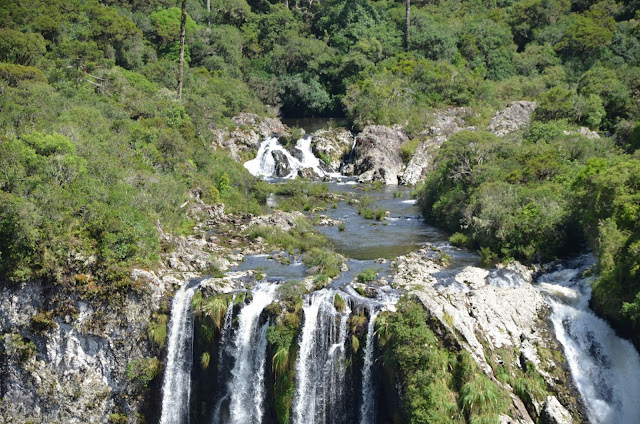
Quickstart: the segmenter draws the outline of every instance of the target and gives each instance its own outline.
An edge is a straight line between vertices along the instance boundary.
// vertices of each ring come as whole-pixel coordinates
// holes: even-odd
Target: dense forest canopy
[[[538,104],[531,127],[513,141],[482,133],[457,135],[441,152],[439,164],[422,193],[426,216],[453,231],[461,231],[461,241],[483,249],[485,256],[550,259],[589,240],[600,258],[602,276],[595,288],[601,312],[630,331],[640,324],[640,200],[640,30],[640,2],[567,0],[410,1],[410,25],[407,29],[406,1],[332,0],[187,0],[184,96],[176,101],[181,12],[179,1],[59,0],[1,1],[0,8],[0,273],[14,282],[40,276],[71,283],[74,268],[88,270],[100,281],[89,290],[106,292],[127,284],[126,271],[133,264],[151,264],[158,253],[157,227],[188,233],[191,223],[179,209],[189,189],[198,189],[208,202],[223,201],[229,210],[256,212],[264,202],[265,188],[222,151],[212,152],[213,128],[225,126],[239,111],[282,116],[346,116],[357,130],[369,124],[402,124],[410,138],[418,137],[435,108],[467,105],[472,111],[470,120],[482,127],[496,110],[514,100],[535,100]],[[574,134],[580,125],[608,136],[594,141]],[[455,178],[462,157],[469,174]]]

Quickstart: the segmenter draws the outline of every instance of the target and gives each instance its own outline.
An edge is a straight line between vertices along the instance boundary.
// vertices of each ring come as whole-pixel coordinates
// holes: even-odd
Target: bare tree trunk
[[[184,69],[184,50],[185,44],[186,22],[186,0],[182,0],[181,17],[180,42],[179,66],[178,73],[178,79],[177,98],[180,100],[182,96],[183,79]]]
[[[409,36],[410,26],[410,9],[411,5],[410,0],[406,0],[406,22],[405,43],[405,48],[408,52],[409,49],[410,35]]]
[[[211,4],[211,0],[207,0],[206,4],[207,10],[207,24],[209,27],[211,23],[210,20]]]
[[[289,6],[289,0],[284,0],[285,5],[287,8],[288,10]]]

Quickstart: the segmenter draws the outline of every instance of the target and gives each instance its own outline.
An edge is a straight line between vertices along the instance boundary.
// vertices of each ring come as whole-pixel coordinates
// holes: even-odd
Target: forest
[[[512,258],[532,262],[546,261],[591,247],[599,258],[600,276],[594,287],[593,305],[638,344],[640,321],[640,12],[639,0],[404,1],[334,0],[186,0],[184,93],[176,100],[182,1],[60,0],[0,1],[0,275],[14,283],[38,277],[69,286],[77,269],[89,270],[98,282],[90,289],[105,296],[132,288],[127,272],[135,265],[151,266],[161,250],[156,228],[186,235],[193,224],[179,208],[191,188],[199,190],[207,202],[223,202],[229,211],[257,213],[269,192],[225,152],[213,149],[213,129],[231,125],[230,118],[241,112],[284,117],[318,116],[347,118],[356,132],[369,124],[400,125],[412,141],[418,140],[432,110],[455,106],[469,107],[474,124],[485,125],[496,110],[515,100],[537,101],[533,123],[522,133],[501,139],[484,132],[460,133],[444,145],[425,184],[418,191],[426,218],[454,233],[452,242],[480,249],[488,262]],[[575,132],[579,126],[601,133],[600,139],[589,139]]]

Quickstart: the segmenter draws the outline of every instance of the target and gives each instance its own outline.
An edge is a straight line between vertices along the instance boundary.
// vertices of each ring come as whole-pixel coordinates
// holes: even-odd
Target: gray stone
[[[542,422],[546,424],[569,424],[573,423],[573,419],[571,415],[567,409],[563,407],[555,396],[548,396],[546,400],[541,414]]]
[[[317,157],[329,159],[329,163],[325,163],[331,172],[338,172],[345,158],[349,156],[354,142],[354,138],[350,131],[343,128],[331,128],[319,130],[312,134],[312,151]]]
[[[517,101],[511,103],[504,109],[496,113],[496,115],[491,120],[487,130],[498,136],[503,136],[518,131],[530,123],[533,112],[536,106],[536,102],[524,101]]]
[[[359,177],[359,182],[378,181],[383,181],[384,183],[393,185],[398,184],[398,177],[404,168],[404,164],[400,155],[400,149],[403,143],[407,141],[407,136],[399,126],[389,127],[374,125],[364,127],[364,131],[357,136],[355,146],[355,169]]]

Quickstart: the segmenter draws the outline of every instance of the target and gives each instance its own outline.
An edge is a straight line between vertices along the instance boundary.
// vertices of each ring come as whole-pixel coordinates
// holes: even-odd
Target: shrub
[[[360,283],[370,282],[374,281],[377,276],[377,272],[375,269],[371,268],[367,268],[367,269],[360,273],[357,277],[357,278]]]
[[[133,360],[127,365],[126,374],[128,380],[145,388],[147,388],[151,381],[160,374],[161,368],[161,362],[156,358],[150,357],[148,358],[138,358]]]
[[[464,234],[457,232],[450,236],[449,241],[453,246],[462,247],[469,247],[470,243],[469,237]]]

